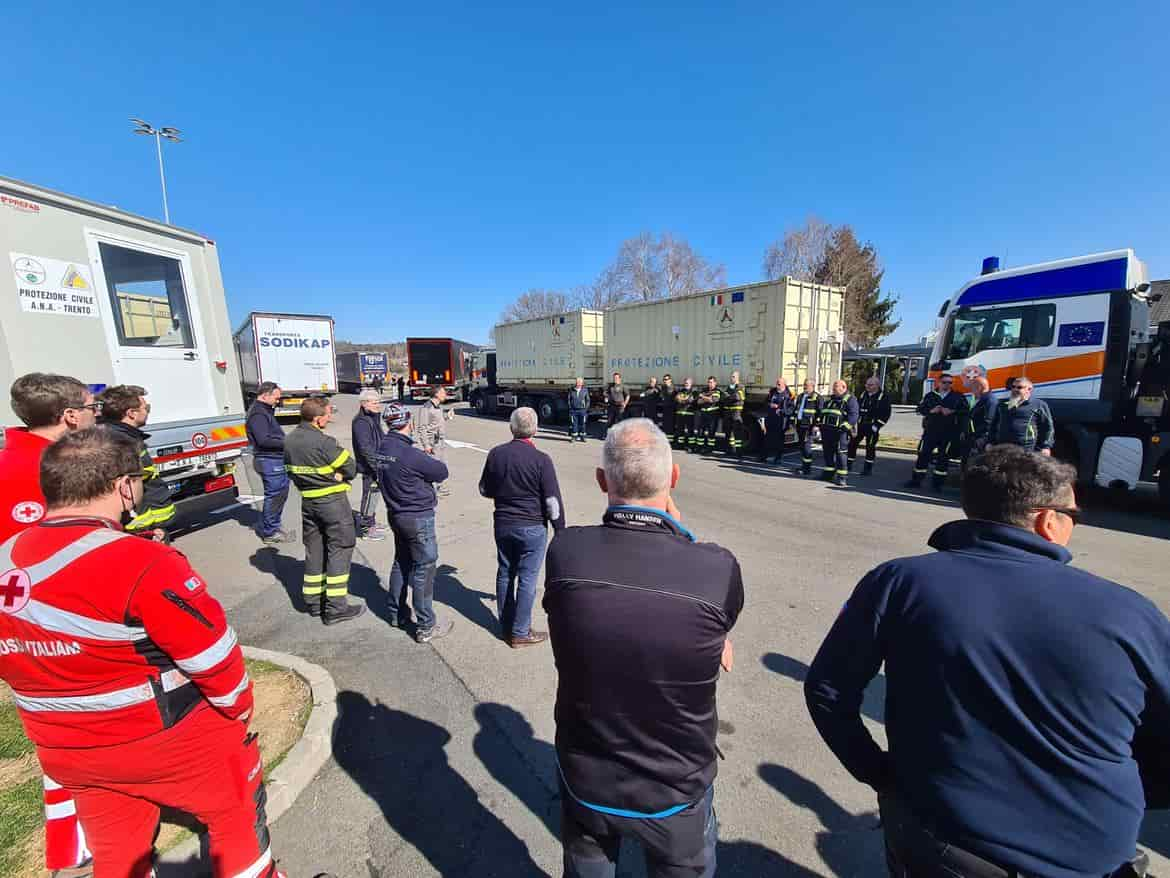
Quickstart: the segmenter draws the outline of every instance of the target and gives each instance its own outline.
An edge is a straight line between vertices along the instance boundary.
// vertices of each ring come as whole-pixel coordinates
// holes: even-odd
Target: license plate
[[[164,472],[172,471],[178,469],[193,467],[203,467],[214,463],[218,457],[215,452],[206,454],[172,460],[157,464],[156,466],[159,471]]]
[[[301,398],[283,398],[281,402],[282,407],[298,407],[305,401]]]

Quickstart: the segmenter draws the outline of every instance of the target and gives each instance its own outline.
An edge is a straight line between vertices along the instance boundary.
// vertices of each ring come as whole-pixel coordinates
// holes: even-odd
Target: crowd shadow
[[[813,781],[785,766],[769,763],[759,765],[758,774],[763,780],[796,806],[809,810],[817,817],[824,830],[816,832],[815,847],[824,864],[833,875],[881,875],[885,873],[884,860],[884,844],[880,821],[876,811],[854,814],[850,813]],[[790,864],[800,871],[804,868]],[[789,874],[803,874],[799,871]]]
[[[282,553],[277,546],[266,546],[256,550],[249,559],[254,569],[275,578],[285,591],[291,607],[301,613],[306,612],[303,591],[304,560]],[[353,562],[350,569],[349,592],[351,596],[364,600],[372,612],[385,621],[389,618],[386,607],[386,592],[381,586],[377,571],[365,563]]]
[[[554,838],[560,839],[560,798],[555,749],[552,744],[535,738],[533,727],[519,711],[508,705],[486,702],[477,705],[474,713],[479,726],[473,741],[473,751],[496,781],[509,790],[540,820]]]
[[[459,613],[464,619],[496,636],[500,636],[500,628],[498,620],[490,608],[483,603],[482,598],[489,598],[494,604],[496,596],[494,592],[486,592],[468,588],[456,574],[459,569],[449,564],[439,564],[434,583],[434,600],[447,606]]]
[[[369,700],[361,693],[342,690],[337,697],[338,715],[334,730],[334,760],[379,807],[388,825],[408,844],[415,848],[440,876],[538,876],[547,874],[534,862],[525,844],[481,801],[472,786],[450,765],[445,748],[452,736],[442,726]],[[370,863],[371,875],[391,875],[376,863]]]
[[[770,670],[803,685],[808,675],[809,666],[798,659],[776,652],[771,652],[764,655],[761,660],[763,665]],[[861,708],[862,715],[876,722],[884,724],[884,710],[886,695],[886,678],[880,671],[866,688]]]

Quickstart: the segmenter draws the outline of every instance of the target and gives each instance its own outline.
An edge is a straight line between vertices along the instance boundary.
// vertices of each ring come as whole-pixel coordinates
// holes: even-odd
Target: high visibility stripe
[[[52,804],[45,804],[44,808],[46,820],[59,819],[76,815],[76,805],[74,800],[70,798],[64,802]]]
[[[343,493],[349,491],[350,486],[348,482],[322,488],[312,489],[302,491],[302,497],[312,499],[337,493]]]
[[[329,466],[333,469],[338,469],[350,458],[350,451],[347,449],[343,449],[339,455],[333,460]]]
[[[222,696],[209,696],[208,701],[215,706],[223,708],[227,708],[232,707],[247,688],[250,682],[250,679],[246,670],[239,683],[228,693]]]
[[[85,554],[128,536],[125,532],[104,528],[87,533],[39,563],[24,568],[34,585],[53,575]],[[11,552],[16,540],[21,534],[16,534],[0,547],[0,572],[13,568]]]
[[[236,632],[229,626],[224,634],[211,646],[197,654],[185,659],[175,659],[175,664],[186,673],[199,673],[209,670],[219,664],[231,654],[238,642]]]
[[[44,774],[42,777],[44,790],[49,791],[61,790],[62,786],[57,782],[48,776]]]
[[[323,582],[325,578],[325,573],[320,574],[312,574],[314,575],[305,574],[302,580],[306,583],[318,583]]]
[[[840,468],[835,471],[839,475],[847,475],[848,473],[848,469],[840,469]]]
[[[261,878],[271,863],[272,858],[270,848],[267,848],[261,856],[257,860],[242,871],[235,874],[232,878]]]
[[[927,470],[926,468],[921,468],[915,467],[913,471],[920,474],[924,474],[928,471]]]
[[[120,709],[150,702],[155,698],[152,685],[148,682],[137,686],[100,694],[80,696],[42,697],[26,696],[14,691],[13,699],[18,708],[27,712],[100,712]]]
[[[127,531],[136,531],[162,524],[172,519],[176,514],[176,506],[172,504],[167,506],[147,510],[133,518],[126,526]]]
[[[324,591],[327,598],[338,597],[343,597],[348,595],[348,586],[344,586],[337,588],[328,588]]]
[[[347,583],[350,577],[350,573],[340,575],[328,576],[325,577],[325,581],[327,585]]]
[[[348,449],[344,449],[329,465],[317,466],[285,465],[285,470],[291,474],[306,475],[329,475],[341,467],[350,458],[350,453]]]
[[[148,637],[144,628],[127,626],[117,623],[94,619],[65,611],[35,600],[31,601],[13,616],[48,631],[92,639],[110,641],[135,641],[144,640]]]
[[[164,672],[161,676],[160,681],[164,692],[171,692],[191,683],[190,679],[178,669],[172,669]]]
[[[319,596],[325,591],[324,586],[311,586],[305,585],[302,589],[302,593],[304,596],[311,597]]]

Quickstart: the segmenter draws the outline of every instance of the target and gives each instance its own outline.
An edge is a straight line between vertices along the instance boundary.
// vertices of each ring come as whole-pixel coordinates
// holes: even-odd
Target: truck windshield
[[[438,384],[451,381],[451,344],[446,341],[411,342],[409,353],[411,369],[414,370],[410,380],[421,383]]]
[[[966,359],[986,350],[1046,346],[1052,344],[1055,326],[1055,304],[1039,304],[981,309],[960,308],[952,315],[947,328],[946,359]]]

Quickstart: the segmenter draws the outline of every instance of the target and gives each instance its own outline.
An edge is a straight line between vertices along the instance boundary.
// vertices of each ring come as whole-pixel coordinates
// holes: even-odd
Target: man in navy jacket
[[[544,557],[548,523],[557,531],[565,527],[564,505],[551,457],[536,448],[532,440],[538,429],[537,413],[531,407],[520,407],[511,414],[510,425],[514,440],[490,450],[479,484],[480,495],[495,500],[494,533],[498,557],[496,592],[502,635],[514,649],[545,642],[548,634],[531,628],[532,609],[535,601],[537,577]]]
[[[1018,874],[1062,878],[1112,875],[1133,857],[1146,802],[1135,749],[1164,753],[1170,746],[1170,623],[1149,600],[1126,588],[1071,566],[1067,545],[1079,515],[1074,494],[1075,471],[1064,463],[1011,446],[996,446],[970,462],[963,481],[962,502],[968,518],[943,525],[929,538],[935,553],[891,561],[872,570],[856,587],[813,662],[804,686],[808,707],[821,736],[854,777],[878,790],[891,874],[905,876]],[[864,690],[884,662],[886,671],[885,723],[890,750],[883,753],[864,726],[859,713]]]
[[[362,494],[360,510],[356,515],[359,538],[376,541],[386,538],[384,532],[376,523],[375,510],[378,493],[377,478],[377,457],[380,444],[384,434],[381,417],[380,392],[368,387],[360,394],[360,407],[351,424],[352,444],[358,472],[362,477]]]
[[[281,401],[281,389],[274,382],[263,382],[258,388],[258,395],[247,413],[246,434],[253,451],[254,466],[263,483],[264,499],[258,532],[264,542],[270,544],[293,542],[297,532],[281,530],[282,511],[289,493],[289,481],[284,462],[284,432],[275,417],[275,407]]]
[[[382,414],[389,431],[380,444],[378,458],[378,483],[386,505],[395,543],[395,557],[389,579],[388,611],[393,626],[405,629],[411,625],[411,610],[406,599],[407,587],[411,589],[414,612],[417,618],[415,638],[419,643],[426,643],[450,633],[454,621],[449,618],[438,619],[432,608],[434,580],[437,568],[438,552],[435,527],[436,485],[448,479],[448,468],[443,462],[416,447],[411,440],[411,414],[401,403],[393,402],[385,406]]]

